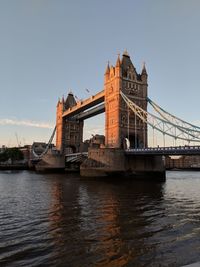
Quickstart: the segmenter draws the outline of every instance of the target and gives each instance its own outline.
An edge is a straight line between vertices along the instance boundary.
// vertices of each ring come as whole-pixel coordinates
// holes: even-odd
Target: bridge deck
[[[90,97],[91,98],[85,99],[87,100],[77,102],[77,105],[70,108],[64,112],[63,113],[62,117],[66,117],[65,118],[74,116],[82,112],[103,102],[104,102],[105,93],[104,90],[95,95]]]
[[[125,150],[125,154],[130,155],[200,155],[200,146],[180,146],[178,147],[165,147],[149,148],[145,148],[139,149],[141,148],[135,149],[129,149]]]
[[[76,162],[80,162],[87,158],[88,156],[88,152],[79,152],[81,153],[76,153],[66,154],[65,157],[65,162],[68,163]]]

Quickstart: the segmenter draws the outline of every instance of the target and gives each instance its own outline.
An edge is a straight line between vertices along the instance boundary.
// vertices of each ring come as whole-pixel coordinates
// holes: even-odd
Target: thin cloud
[[[104,127],[102,124],[102,127],[97,127],[87,126],[85,127],[83,132],[84,136],[84,140],[87,139],[89,139],[93,136],[91,135],[99,134],[104,135]]]
[[[31,127],[42,128],[51,129],[55,127],[52,124],[43,122],[39,122],[27,120],[23,120],[7,119],[0,119],[0,125],[9,125],[26,126]]]

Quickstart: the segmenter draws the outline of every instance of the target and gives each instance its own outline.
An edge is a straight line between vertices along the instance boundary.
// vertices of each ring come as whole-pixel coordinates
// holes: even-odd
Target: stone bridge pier
[[[153,155],[144,155],[140,156],[132,155],[126,155],[124,149],[100,148],[90,148],[88,158],[80,167],[80,172],[81,176],[90,177],[109,177],[124,179],[124,178],[143,179],[151,181],[165,181],[165,162],[163,156]]]

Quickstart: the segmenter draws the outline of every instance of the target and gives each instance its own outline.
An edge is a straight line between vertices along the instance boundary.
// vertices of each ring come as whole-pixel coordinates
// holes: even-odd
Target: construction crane
[[[21,144],[18,137],[17,133],[15,133],[17,144],[19,148],[21,145]]]

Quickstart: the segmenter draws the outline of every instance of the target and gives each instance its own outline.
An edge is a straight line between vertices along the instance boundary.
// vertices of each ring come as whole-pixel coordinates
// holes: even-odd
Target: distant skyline
[[[1,36],[0,49],[0,145],[12,146],[17,145],[17,137],[21,144],[30,144],[34,141],[48,141],[55,124],[56,112],[56,105],[59,97],[66,96],[70,90],[80,99],[84,99],[103,89],[104,73],[108,59],[111,64],[115,64],[118,52],[122,55],[123,51],[127,49],[133,63],[140,74],[142,65],[145,61],[148,74],[148,87],[149,97],[165,109],[189,122],[200,125],[200,107],[199,103],[200,95],[200,55],[199,51],[200,43],[200,0],[129,0],[119,1],[76,0],[72,1],[66,0],[0,0],[0,32]],[[85,121],[84,138],[89,138],[92,134],[104,133],[104,115],[99,116]]]

